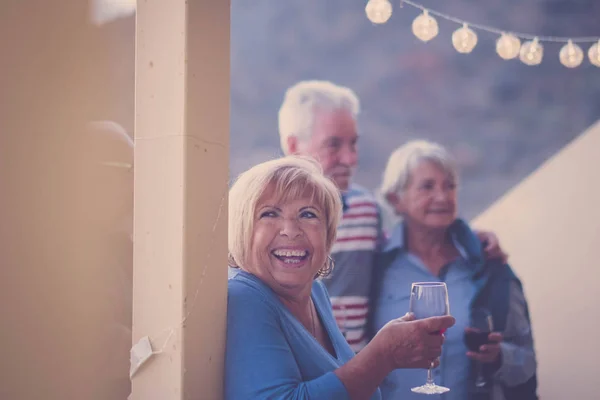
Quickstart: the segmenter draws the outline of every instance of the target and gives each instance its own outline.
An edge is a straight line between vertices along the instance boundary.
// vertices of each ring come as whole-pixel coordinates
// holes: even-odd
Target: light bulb
[[[567,44],[562,47],[559,53],[559,59],[561,63],[565,66],[569,68],[573,68],[577,67],[582,63],[584,56],[583,50],[576,43],[575,45],[570,39]]]
[[[368,19],[372,22],[376,24],[383,24],[388,21],[392,14],[392,5],[389,0],[369,0],[365,8],[365,11]]]
[[[467,26],[466,22],[462,27],[456,30],[452,35],[452,43],[457,52],[465,54],[465,53],[469,53],[473,50],[477,43],[478,39],[476,33]]]
[[[519,54],[520,49],[521,45],[519,38],[511,34],[502,33],[502,35],[498,39],[496,43],[496,51],[499,56],[503,59],[507,60],[516,58]]]
[[[599,41],[591,46],[588,51],[588,57],[591,63],[595,66],[600,67],[600,39]]]
[[[527,65],[533,66],[541,63],[543,56],[543,46],[539,42],[537,37],[531,41],[527,41],[521,46],[520,53],[520,60]]]
[[[434,18],[430,16],[427,10],[424,10],[422,14],[415,18],[412,24],[412,30],[414,35],[418,38],[424,42],[426,42],[434,38],[439,32],[439,30],[437,22]]]

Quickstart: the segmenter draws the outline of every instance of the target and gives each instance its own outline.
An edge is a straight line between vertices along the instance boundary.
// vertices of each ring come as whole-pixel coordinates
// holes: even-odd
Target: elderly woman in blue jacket
[[[444,400],[487,399],[516,399],[523,400],[536,399],[536,361],[527,305],[521,285],[509,266],[498,260],[486,260],[482,252],[481,243],[465,222],[457,218],[457,192],[458,175],[454,160],[441,145],[425,141],[411,141],[397,149],[390,157],[383,176],[381,195],[401,218],[388,238],[379,260],[374,285],[373,313],[371,323],[375,332],[408,310],[411,282],[426,281],[444,281],[448,288],[450,307],[457,324],[447,332],[440,367],[435,372],[435,383],[452,389],[443,395]],[[383,399],[417,399],[421,396],[411,392],[410,388],[426,379],[423,370],[406,369],[392,372],[381,385]],[[494,329],[484,341],[489,342],[469,352],[464,339],[465,331],[472,330],[471,321],[472,310],[486,310]]]
[[[286,157],[257,165],[240,175],[229,192],[229,265],[240,269],[228,282],[228,303],[224,398],[234,400],[265,399],[341,399],[380,399],[379,384],[393,370],[399,368],[427,368],[433,362],[437,365],[444,338],[438,332],[454,324],[454,317],[448,316],[415,321],[409,316],[389,321],[361,352],[355,355],[338,329],[325,288],[317,278],[330,272],[333,267],[329,252],[336,236],[336,229],[342,206],[338,189],[321,171],[317,163],[306,158]]]

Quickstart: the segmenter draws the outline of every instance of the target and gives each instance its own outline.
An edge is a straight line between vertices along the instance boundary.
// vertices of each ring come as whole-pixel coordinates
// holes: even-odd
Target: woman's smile
[[[272,251],[271,250],[271,254],[278,260],[282,267],[289,268],[299,268],[305,265],[307,261],[309,256],[309,252],[305,249],[291,248],[279,248]]]

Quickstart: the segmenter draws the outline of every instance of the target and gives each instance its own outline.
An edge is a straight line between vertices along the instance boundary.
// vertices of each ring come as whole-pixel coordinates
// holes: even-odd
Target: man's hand
[[[499,241],[497,237],[493,232],[483,231],[477,231],[475,232],[484,247],[485,258],[492,260],[497,259],[502,261],[502,263],[506,263],[508,259],[508,254],[501,249]]]

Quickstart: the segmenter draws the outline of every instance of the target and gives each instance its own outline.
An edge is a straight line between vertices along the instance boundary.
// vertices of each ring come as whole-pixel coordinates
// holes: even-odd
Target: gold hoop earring
[[[325,265],[316,273],[319,278],[323,278],[329,276],[332,272],[334,268],[334,262],[333,258],[329,255],[327,258]]]

